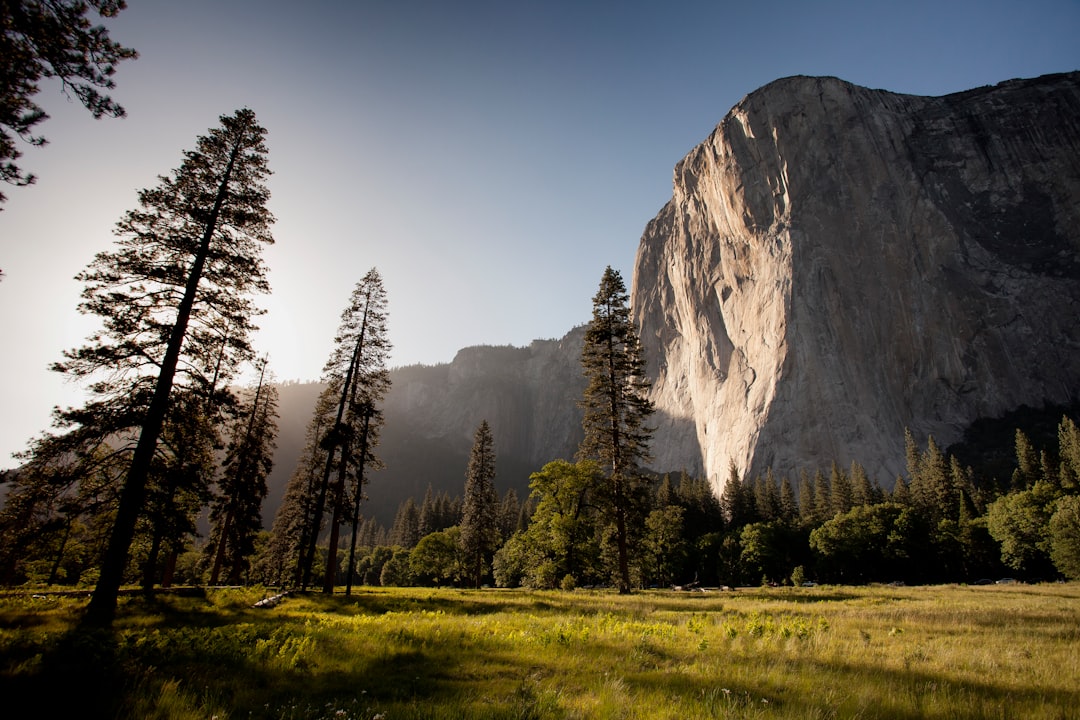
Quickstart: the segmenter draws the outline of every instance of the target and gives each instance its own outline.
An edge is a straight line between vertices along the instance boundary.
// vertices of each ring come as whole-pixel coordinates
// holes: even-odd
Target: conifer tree
[[[261,526],[261,504],[267,493],[267,479],[273,466],[273,452],[276,446],[278,390],[266,377],[267,360],[259,362],[259,376],[248,397],[240,403],[240,412],[234,421],[216,497],[211,508],[210,519],[215,527],[206,551],[213,557],[209,584],[217,584],[224,567],[229,584],[237,584],[254,550],[254,540]]]
[[[418,524],[418,533],[421,538],[437,530],[436,523],[437,523],[435,498],[432,485],[429,483],[421,505]]]
[[[831,492],[831,512],[832,516],[845,514],[850,511],[855,504],[854,499],[854,491],[851,478],[839,468],[838,463],[832,462],[830,478]]]
[[[741,479],[737,466],[732,460],[729,464],[728,478],[724,485],[719,502],[727,524],[731,529],[737,529],[752,521],[752,513],[750,509],[751,504],[749,495]]]
[[[789,525],[794,525],[799,520],[799,511],[798,502],[790,478],[786,475],[782,478],[780,492],[780,519],[785,523]]]
[[[854,506],[872,505],[879,501],[873,484],[870,480],[863,466],[856,461],[852,461],[850,472],[853,502]]]
[[[513,488],[509,488],[502,499],[499,509],[499,518],[498,529],[500,542],[503,542],[516,532],[521,511],[521,505],[517,493]]]
[[[1058,438],[1060,465],[1058,474],[1061,487],[1065,492],[1074,493],[1080,491],[1080,430],[1071,418],[1064,416],[1058,426]]]
[[[411,496],[399,505],[390,534],[390,541],[392,545],[408,549],[415,547],[421,538],[419,531],[419,512]]]
[[[114,89],[113,77],[117,62],[138,57],[136,52],[113,41],[103,25],[94,23],[86,15],[92,6],[101,18],[111,18],[126,7],[124,0],[8,0],[0,4],[0,155],[0,180],[16,186],[32,184],[35,180],[33,174],[24,174],[15,162],[21,155],[16,142],[16,136],[31,146],[46,145],[44,137],[32,135],[34,127],[49,117],[33,100],[42,78],[59,78],[66,93],[73,93],[79,101],[95,117],[124,117],[125,110],[102,91]],[[0,192],[0,204],[7,198]]]
[[[466,473],[461,528],[461,538],[464,554],[468,564],[467,569],[475,588],[480,588],[485,563],[497,545],[499,528],[498,497],[494,486],[495,468],[495,457],[493,436],[487,421],[483,420],[476,430]]]
[[[301,586],[305,588],[311,576],[319,530],[326,512],[331,516],[327,566],[323,581],[323,592],[332,593],[336,577],[339,532],[342,522],[350,522],[354,530],[350,558],[354,555],[359,506],[365,481],[364,468],[381,466],[373,451],[377,445],[383,420],[379,406],[391,383],[386,365],[391,346],[387,334],[387,300],[380,273],[373,267],[357,284],[342,315],[333,350],[324,368],[324,380],[339,389],[335,420],[323,442],[327,452],[326,462],[314,504],[304,561]]]
[[[253,354],[248,340],[256,312],[249,295],[269,290],[260,249],[273,241],[269,231],[273,219],[266,207],[268,167],[264,132],[249,109],[221,118],[221,125],[198,139],[195,150],[186,152],[183,163],[155,187],[138,192],[139,208],[127,212],[117,225],[116,249],[100,253],[77,279],[85,283],[80,311],[100,318],[105,328],[89,338],[89,344],[69,352],[53,368],[75,378],[90,380],[94,399],[84,410],[59,413],[58,426],[78,426],[87,418],[109,424],[118,416],[127,429],[138,428],[138,438],[121,492],[113,530],[102,564],[100,578],[86,613],[88,624],[110,624],[160,438],[175,385],[201,395],[207,413],[213,417],[227,395],[227,382],[239,363]],[[223,323],[231,329],[223,340],[220,330]]]
[[[818,469],[813,477],[815,495],[814,500],[814,520],[816,524],[821,524],[827,521],[833,517],[832,506],[832,492],[831,485],[828,478]]]
[[[620,593],[630,592],[628,519],[639,479],[639,468],[650,459],[648,446],[653,431],[645,424],[655,408],[647,396],[650,384],[645,376],[644,358],[636,329],[630,319],[629,297],[620,274],[609,266],[605,269],[598,292],[593,299],[593,317],[586,330],[581,361],[588,382],[582,400],[584,438],[579,450],[579,457],[597,460],[608,475],[612,516],[617,547],[618,585]]]

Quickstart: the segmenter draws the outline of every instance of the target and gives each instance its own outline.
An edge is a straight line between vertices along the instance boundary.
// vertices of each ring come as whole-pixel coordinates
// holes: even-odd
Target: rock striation
[[[631,304],[645,345],[658,415],[654,445],[655,467],[705,472],[719,492],[732,462],[746,476],[772,467],[778,475],[858,460],[884,484],[904,470],[903,429],[948,446],[977,418],[998,416],[1021,405],[1068,404],[1080,395],[1080,72],[1009,82],[942,97],[919,97],[863,88],[832,78],[795,77],[778,80],[742,99],[706,140],[675,167],[673,197],[644,231],[636,257]]]

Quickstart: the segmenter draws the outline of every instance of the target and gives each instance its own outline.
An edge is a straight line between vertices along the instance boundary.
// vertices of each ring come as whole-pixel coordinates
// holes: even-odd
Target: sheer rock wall
[[[942,97],[909,96],[858,87],[836,79],[797,77],[779,80],[745,97],[675,169],[673,197],[644,231],[637,254],[631,301],[645,347],[658,411],[654,467],[705,472],[719,493],[732,462],[744,476],[772,467],[779,474],[857,460],[886,485],[904,468],[903,429],[948,445],[977,417],[996,416],[1023,404],[1068,403],[1080,392],[1080,72],[1005,83]]]

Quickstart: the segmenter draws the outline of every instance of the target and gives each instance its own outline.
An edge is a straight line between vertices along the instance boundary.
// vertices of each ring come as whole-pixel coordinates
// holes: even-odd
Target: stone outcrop
[[[645,347],[658,411],[654,451],[656,468],[705,472],[719,491],[732,463],[746,476],[771,466],[779,474],[857,460],[886,485],[903,469],[903,429],[948,445],[976,418],[997,416],[1020,405],[1067,404],[1080,394],[1080,72],[1012,82],[942,97],[918,97],[862,88],[831,78],[794,77],[776,81],[741,100],[708,138],[675,167],[673,198],[646,228],[637,254],[631,301]]]

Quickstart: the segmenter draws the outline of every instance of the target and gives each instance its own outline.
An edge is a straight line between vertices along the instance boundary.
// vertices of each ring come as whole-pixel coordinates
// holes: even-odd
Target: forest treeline
[[[768,473],[744,482],[734,467],[719,498],[706,480],[683,473],[652,478],[642,486],[633,508],[632,575],[636,587],[798,584],[811,581],[835,583],[902,582],[911,584],[976,581],[1007,576],[1030,581],[1080,577],[1080,433],[1071,417],[1061,418],[1057,446],[1037,450],[1020,429],[1015,434],[1016,469],[1006,481],[981,478],[940,449],[931,437],[922,448],[907,434],[907,472],[887,491],[856,462],[847,467],[799,474],[797,482]],[[612,585],[615,571],[610,523],[605,519],[603,474],[595,464],[557,460],[531,475],[530,494],[522,500],[512,489],[488,508],[500,537],[483,580],[494,585],[545,588]],[[463,499],[429,489],[422,500],[406,499],[389,529],[370,519],[361,523],[363,549],[354,581],[369,585],[471,584],[460,539]],[[253,579],[273,585],[281,581],[266,553],[255,563]]]
[[[907,434],[907,473],[886,490],[858,464],[778,479],[771,472],[743,482],[734,467],[719,498],[707,480],[684,473],[649,477],[642,482],[631,511],[631,574],[634,587],[893,582],[916,583],[971,582],[1008,576],[1030,581],[1080,577],[1080,433],[1073,418],[1061,418],[1056,446],[1036,448],[1022,430],[1015,431],[1015,469],[1006,481],[982,478],[942,451],[931,437],[922,448]],[[482,503],[463,486],[463,494],[435,493],[430,486],[422,499],[409,498],[400,505],[390,527],[360,516],[356,528],[357,545],[352,571],[338,567],[331,585],[476,585],[476,570],[463,539],[463,530],[477,523],[466,519],[466,495],[486,519],[492,540],[482,557],[479,583],[506,587],[561,588],[614,585],[617,567],[610,523],[604,511],[604,476],[595,462],[555,460],[532,474],[526,498],[511,489],[498,498],[489,487]],[[9,502],[2,513],[4,584],[88,585],[94,581],[110,512],[93,503],[73,519],[56,512],[29,518],[21,501]],[[148,566],[154,566],[165,584],[258,583],[275,586],[292,585],[295,562],[272,531],[254,533],[240,573],[215,575],[214,538],[196,538],[190,521],[184,527],[186,547],[169,558],[169,578],[153,555],[155,536],[148,530],[134,546],[128,581],[146,582]],[[312,580],[317,587],[325,580],[328,546],[324,537],[317,547]],[[489,451],[494,461],[494,439],[488,427]]]

